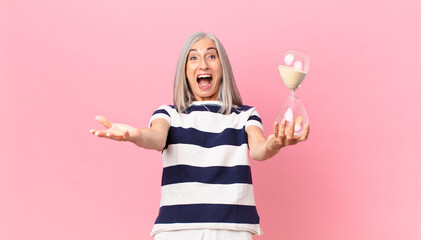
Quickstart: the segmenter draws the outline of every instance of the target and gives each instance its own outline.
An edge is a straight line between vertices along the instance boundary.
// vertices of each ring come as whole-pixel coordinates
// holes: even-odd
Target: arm
[[[270,135],[266,140],[264,136],[262,131],[259,127],[255,126],[251,126],[247,127],[246,131],[248,136],[248,143],[250,151],[250,157],[256,160],[261,161],[266,160],[272,157],[278,153],[281,148],[289,145],[293,145],[299,142],[304,141],[308,138],[309,130],[309,125],[305,125],[305,129],[303,134],[298,136],[294,136],[294,122],[287,127],[286,126],[286,121],[283,119],[280,125],[276,122],[274,123],[273,128],[274,133]]]
[[[150,128],[144,128],[140,130],[137,138],[133,142],[137,145],[144,148],[149,149],[154,149],[160,151],[165,147],[169,129],[170,127],[169,123],[164,119],[160,118],[158,118],[153,121]]]
[[[165,147],[167,137],[168,133],[170,127],[168,122],[164,119],[158,118],[153,121],[151,127],[149,128],[138,129],[133,127],[126,124],[110,123],[106,118],[98,115],[95,119],[107,128],[106,130],[99,130],[91,129],[89,132],[99,137],[102,137],[119,141],[128,141],[132,142],[138,146],[143,148],[150,149],[154,149],[160,151]]]

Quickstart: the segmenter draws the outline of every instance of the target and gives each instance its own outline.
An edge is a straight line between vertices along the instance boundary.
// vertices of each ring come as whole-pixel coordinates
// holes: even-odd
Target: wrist
[[[268,158],[269,158],[275,155],[279,152],[282,147],[275,146],[272,144],[266,144],[265,148],[266,152],[267,159]]]
[[[129,141],[130,141],[139,146],[140,146],[144,145],[142,143],[142,134],[140,129],[137,129],[133,131],[133,135],[131,137]]]

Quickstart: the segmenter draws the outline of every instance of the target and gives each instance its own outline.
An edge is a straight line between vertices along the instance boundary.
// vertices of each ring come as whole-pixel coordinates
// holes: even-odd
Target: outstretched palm
[[[120,141],[134,141],[134,138],[139,137],[140,131],[137,129],[133,127],[126,124],[112,123],[102,116],[96,116],[96,120],[108,129],[104,130],[99,130],[91,129],[90,132],[91,133],[99,137],[102,137]]]

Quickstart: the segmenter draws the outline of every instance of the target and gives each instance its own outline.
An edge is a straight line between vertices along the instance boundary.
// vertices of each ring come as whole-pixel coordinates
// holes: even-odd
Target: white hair
[[[196,32],[189,37],[185,42],[179,56],[175,74],[173,94],[175,108],[180,112],[188,108],[195,99],[187,79],[186,72],[186,65],[188,54],[193,44],[202,39],[207,38],[213,41],[216,47],[222,68],[222,75],[221,84],[218,95],[218,100],[222,102],[223,104],[220,112],[228,114],[230,113],[233,107],[242,105],[242,100],[236,85],[229,59],[223,46],[216,36],[210,33]]]

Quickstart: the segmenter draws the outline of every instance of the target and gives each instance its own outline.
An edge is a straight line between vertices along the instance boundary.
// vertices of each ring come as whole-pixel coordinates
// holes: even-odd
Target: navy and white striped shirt
[[[261,234],[259,223],[259,217],[255,205],[251,173],[248,155],[248,144],[246,128],[252,124],[263,129],[261,120],[255,108],[245,105],[234,108],[229,115],[219,112],[222,102],[216,101],[196,101],[181,114],[172,106],[163,105],[155,111],[149,123],[158,118],[166,119],[170,125],[166,145],[162,153],[163,157],[163,173],[162,177],[160,210],[152,231],[151,235],[164,231],[202,228],[248,231],[254,234]]]

